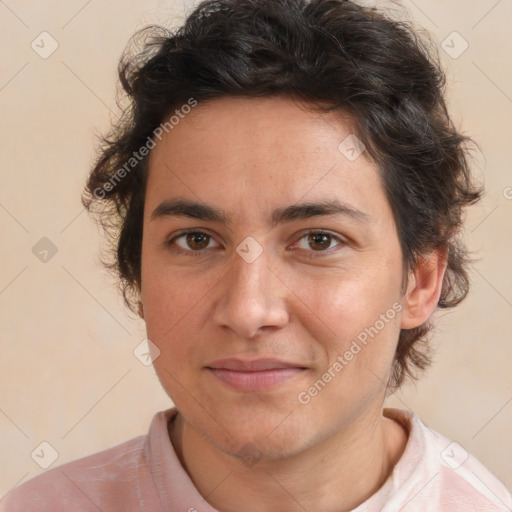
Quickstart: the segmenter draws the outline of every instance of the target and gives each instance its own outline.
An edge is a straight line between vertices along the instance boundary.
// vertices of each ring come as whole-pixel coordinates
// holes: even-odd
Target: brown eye
[[[343,238],[322,230],[312,230],[303,234],[298,243],[298,247],[309,253],[308,256],[316,256],[329,255],[346,245],[346,243]]]
[[[211,236],[206,233],[202,232],[190,232],[186,233],[183,233],[170,240],[169,245],[171,246],[175,244],[177,246],[181,249],[190,253],[195,252],[201,252],[209,247],[214,240]]]

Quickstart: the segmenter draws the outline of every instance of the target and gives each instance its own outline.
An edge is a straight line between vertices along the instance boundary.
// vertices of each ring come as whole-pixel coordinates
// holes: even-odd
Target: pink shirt
[[[147,435],[137,437],[107,449],[52,468],[11,490],[0,502],[0,512],[217,512],[202,497],[181,465],[168,436],[167,421],[177,413],[176,408],[155,413]],[[425,426],[415,413],[394,409],[384,409],[385,415],[399,421],[410,434],[404,453],[389,478],[379,491],[352,512],[463,512],[477,511],[488,512],[512,510],[512,498],[501,482],[472,456],[466,453],[463,448]]]

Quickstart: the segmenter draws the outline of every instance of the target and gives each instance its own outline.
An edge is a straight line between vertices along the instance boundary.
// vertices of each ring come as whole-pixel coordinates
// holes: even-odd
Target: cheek
[[[179,327],[182,322],[189,322],[195,318],[196,314],[204,305],[209,293],[215,286],[220,276],[213,273],[201,271],[199,267],[186,270],[180,268],[167,262],[165,256],[159,256],[150,254],[144,255],[143,251],[142,276],[142,297],[145,313],[147,310],[146,321],[147,327],[160,335],[165,334],[169,329]]]
[[[353,269],[345,269],[341,271],[330,269],[328,273],[308,278],[296,276],[290,287],[298,292],[300,308],[299,319],[302,328],[308,333],[308,337],[316,340],[315,362],[318,372],[315,379],[329,369],[336,377],[332,379],[334,384],[329,386],[329,391],[323,395],[325,400],[346,397],[347,391],[354,397],[373,393],[379,390],[387,380],[394,355],[400,329],[400,288],[397,282],[402,271],[397,264],[386,261],[380,266],[376,263],[359,267],[357,272]],[[333,368],[335,361],[339,361],[340,356],[342,362]]]
[[[374,263],[370,263],[365,266],[361,265],[356,268],[330,269],[308,275],[290,271],[287,276],[287,283],[302,304],[304,314],[303,318],[309,318],[309,326],[321,336],[334,339],[345,339],[351,335],[357,335],[359,331],[374,324],[379,318],[381,314],[385,314],[400,297],[399,293],[400,289],[398,284],[400,276],[400,270],[397,265],[388,262],[380,266]]]
[[[202,316],[204,316],[205,296],[206,291],[203,287],[204,281],[188,280],[176,272],[156,272],[146,272],[143,278],[143,298],[147,336],[159,349],[160,355],[154,362],[155,369],[162,379],[167,377],[161,372],[167,372],[177,376],[188,369],[183,365],[183,361],[191,362],[197,350],[198,344],[194,339],[198,334]]]
[[[309,307],[308,313],[303,315],[301,321],[302,327],[317,341],[315,354],[316,372],[312,377],[308,387],[301,388],[302,396],[311,399],[311,404],[318,408],[318,415],[327,417],[334,425],[339,419],[340,410],[333,409],[328,405],[334,403],[343,404],[344,414],[353,414],[383,392],[388,381],[400,329],[400,305],[396,283],[381,281],[377,288],[372,280],[361,278],[355,279],[335,279],[316,280],[315,287],[307,288],[301,298]]]

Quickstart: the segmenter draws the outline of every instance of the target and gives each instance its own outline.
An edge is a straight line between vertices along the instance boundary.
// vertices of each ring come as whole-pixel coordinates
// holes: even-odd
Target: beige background
[[[103,449],[146,432],[153,413],[171,406],[151,367],[144,366],[132,353],[144,338],[144,323],[129,317],[111,281],[98,262],[100,239],[98,230],[80,205],[80,193],[95,152],[96,134],[104,131],[115,109],[116,65],[125,43],[135,30],[155,20],[178,25],[193,2],[133,0],[45,2],[9,0],[0,1],[2,60],[0,72],[1,131],[0,246],[0,317],[1,327],[0,396],[0,495],[43,470],[30,455],[45,440],[59,453],[54,465]],[[512,69],[510,65],[512,1],[403,0],[410,16],[434,35],[448,72],[449,99],[455,122],[480,143],[484,153],[476,159],[487,185],[487,198],[468,215],[466,238],[479,258],[472,273],[473,291],[459,310],[441,316],[436,333],[437,363],[418,384],[403,389],[389,404],[417,411],[428,425],[464,446],[512,488],[512,374],[510,366],[512,358],[512,278],[511,263],[512,175],[510,171],[512,123]],[[50,239],[58,251],[44,264],[31,251],[42,237]],[[41,53],[51,48],[48,36],[38,36],[45,30],[58,42],[58,49],[45,60],[30,47],[33,40]],[[470,47],[456,59],[451,57],[440,47],[443,40],[458,54],[465,42],[452,32],[457,31]],[[42,447],[47,458],[51,449]]]

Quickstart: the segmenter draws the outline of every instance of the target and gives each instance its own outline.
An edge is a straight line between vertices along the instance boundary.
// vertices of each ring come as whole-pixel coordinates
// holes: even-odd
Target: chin
[[[209,440],[214,444],[216,444],[218,449],[238,460],[245,466],[250,467],[255,465],[278,460],[282,460],[300,453],[306,447],[303,438],[299,444],[298,438],[292,439],[288,436],[277,436],[270,438],[268,436],[260,438],[258,435],[254,435],[251,441],[251,436],[243,435],[241,436],[234,436],[230,443],[226,445],[219,445],[212,439]]]
[[[313,426],[313,432],[310,426],[301,422],[288,410],[273,414],[268,412],[263,416],[246,414],[244,417],[240,417],[240,413],[231,415],[222,415],[227,421],[224,425],[229,432],[229,437],[215,427],[211,421],[196,423],[195,427],[213,444],[221,451],[240,460],[245,464],[246,460],[253,461],[257,459],[262,462],[282,459],[296,455],[315,442],[314,438],[320,437]]]

